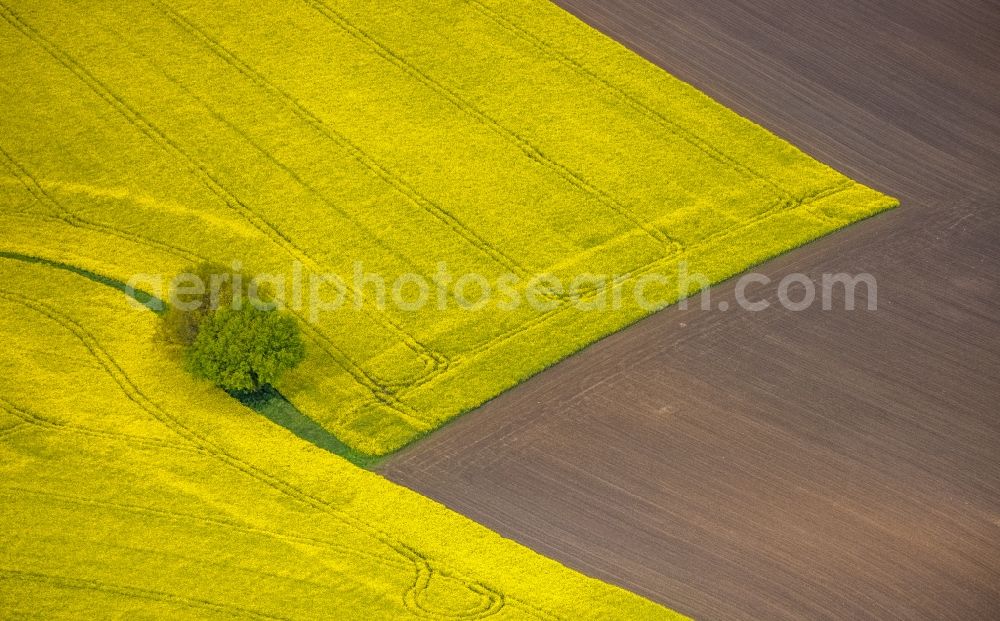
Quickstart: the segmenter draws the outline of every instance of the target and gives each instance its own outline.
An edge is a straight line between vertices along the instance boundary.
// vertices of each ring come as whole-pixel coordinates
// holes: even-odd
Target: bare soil
[[[757,268],[775,282],[751,288],[752,297],[776,300],[776,282],[789,273],[871,272],[878,280],[878,311],[788,311],[775,306],[758,313],[716,309],[719,301],[733,302],[733,281],[712,288],[712,310],[670,308],[590,347],[402,452],[379,468],[385,475],[553,558],[701,619],[898,618],[913,619],[1000,619],[1000,11],[997,2],[912,0],[821,2],[809,0],[558,0],[566,9],[730,107],[854,178],[901,199],[902,207],[819,240]]]

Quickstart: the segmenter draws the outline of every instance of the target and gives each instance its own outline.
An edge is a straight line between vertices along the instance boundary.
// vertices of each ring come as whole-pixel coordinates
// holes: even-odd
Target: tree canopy
[[[166,341],[183,347],[186,365],[193,374],[213,382],[226,390],[242,392],[256,392],[278,381],[283,373],[295,367],[304,357],[305,349],[296,320],[282,311],[266,307],[258,297],[251,299],[250,283],[254,280],[215,263],[201,263],[183,272],[175,279],[169,306],[164,314],[161,334]],[[267,292],[257,291],[257,296],[266,298]]]

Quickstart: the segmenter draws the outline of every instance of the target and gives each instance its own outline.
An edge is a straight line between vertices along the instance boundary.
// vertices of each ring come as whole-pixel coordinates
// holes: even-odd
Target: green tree
[[[294,367],[304,358],[305,350],[298,326],[294,318],[275,310],[261,310],[251,305],[245,305],[240,308],[220,308],[207,314],[201,321],[194,339],[186,351],[186,362],[191,372],[197,376],[210,380],[226,390],[241,392],[256,392],[276,382],[283,373]]]
[[[190,267],[179,274],[171,285],[170,301],[163,315],[160,332],[163,339],[170,343],[186,346],[190,346],[196,338],[200,324],[209,314],[223,307],[232,306],[234,299],[234,289],[228,268],[216,263],[204,262]],[[174,288],[175,283],[193,284],[200,283],[199,291],[182,293]]]
[[[266,283],[252,288],[253,278],[214,262],[204,262],[189,267],[173,279],[168,297],[169,301],[162,318],[160,334],[166,342],[189,347],[195,341],[201,324],[210,315],[223,308],[237,308],[247,304],[255,304],[259,307],[274,306],[275,294]]]

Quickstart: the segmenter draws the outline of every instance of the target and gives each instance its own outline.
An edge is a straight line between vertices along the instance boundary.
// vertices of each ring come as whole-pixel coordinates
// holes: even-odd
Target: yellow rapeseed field
[[[551,5],[538,0],[340,1],[145,0],[133,3],[0,0],[0,250],[60,261],[126,282],[138,274],[171,275],[205,259],[309,283],[320,274],[338,274],[347,284],[340,310],[319,313],[299,296],[288,303],[307,331],[307,361],[277,387],[297,408],[362,454],[385,455],[595,340],[679,298],[678,266],[715,282],[785,250],[896,204],[893,200],[853,182],[726,109]],[[462,300],[502,281],[518,295],[527,294],[537,275],[550,275],[537,304],[462,306],[456,288],[463,276]],[[416,310],[379,302],[375,274],[401,299],[420,298],[418,279],[432,282],[445,271],[454,281]],[[618,306],[585,310],[576,302],[618,297]],[[662,273],[644,286],[645,306],[630,293],[638,280]]]

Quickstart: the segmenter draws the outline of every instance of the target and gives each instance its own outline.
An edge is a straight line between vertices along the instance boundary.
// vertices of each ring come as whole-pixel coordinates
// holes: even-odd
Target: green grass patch
[[[47,266],[67,271],[84,277],[94,282],[117,290],[158,314],[162,314],[166,307],[165,302],[149,293],[129,286],[118,280],[75,266],[39,257],[0,251],[0,258],[8,259]]]
[[[270,386],[258,393],[236,393],[232,395],[244,405],[265,417],[272,422],[290,431],[298,437],[324,450],[341,457],[360,467],[370,468],[378,464],[381,459],[359,453],[338,439],[317,423],[300,412],[276,390]]]

